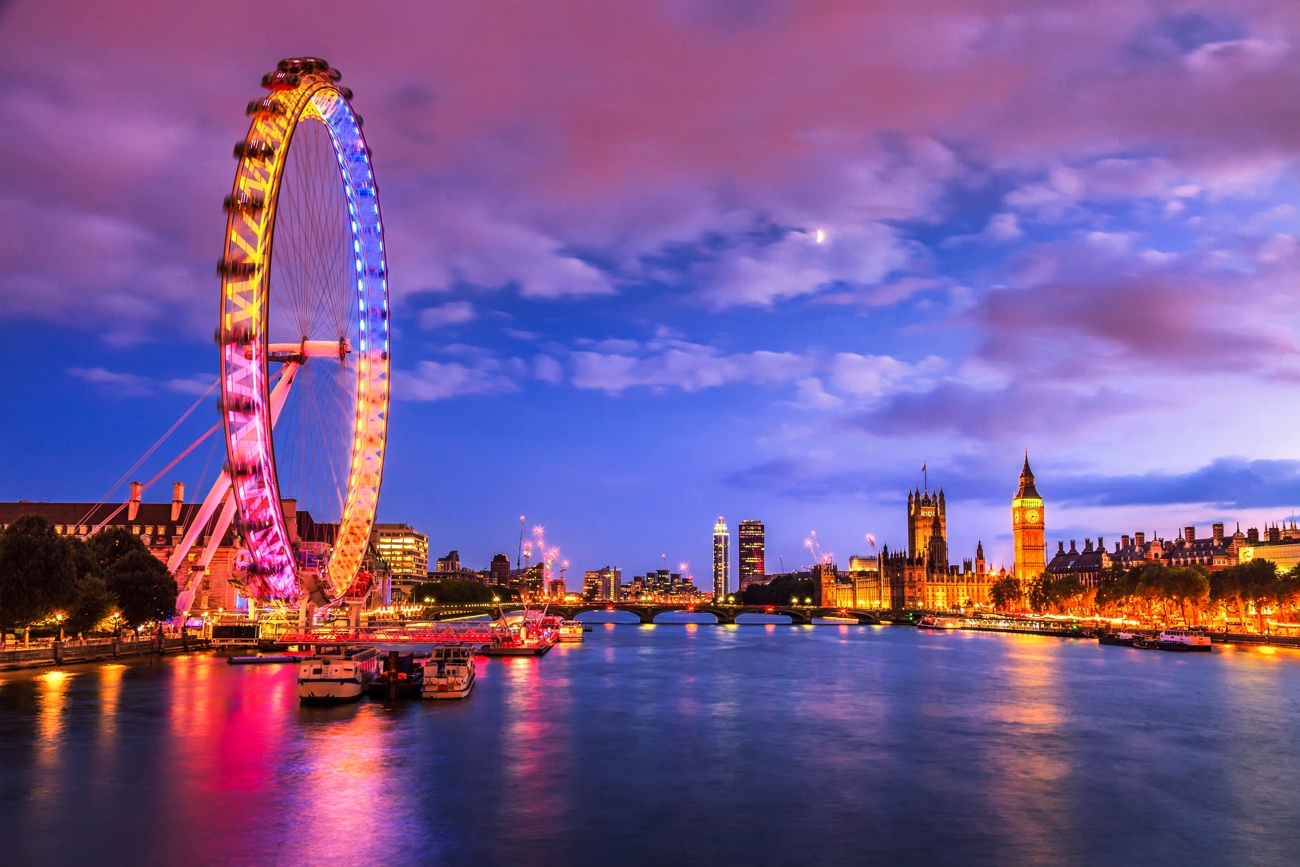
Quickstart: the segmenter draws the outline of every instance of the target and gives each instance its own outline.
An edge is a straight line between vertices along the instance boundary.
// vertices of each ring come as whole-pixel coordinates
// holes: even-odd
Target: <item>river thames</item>
[[[174,656],[163,661],[0,673],[0,836],[4,865],[179,864],[969,864],[1294,864],[1300,862],[1300,653],[1237,650],[1206,656],[1149,652],[1063,639],[854,626],[597,625],[582,646],[561,645],[543,659],[479,660],[479,684],[466,702],[369,702],[329,709],[299,707],[292,666],[233,667],[213,655]]]

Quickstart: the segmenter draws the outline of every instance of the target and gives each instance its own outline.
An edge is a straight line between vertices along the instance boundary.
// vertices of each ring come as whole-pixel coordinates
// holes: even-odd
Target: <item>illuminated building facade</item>
[[[1034,476],[1030,468],[1026,452],[1018,489],[1012,503],[1012,516],[1014,547],[1014,573],[1022,583],[1031,580],[1044,572],[1046,567],[1044,503],[1035,486]]]
[[[835,607],[839,605],[838,580],[837,569],[835,565],[827,563],[817,563],[812,568],[813,604],[822,607]]]
[[[436,561],[434,573],[442,575],[459,576],[461,572],[461,564],[458,550],[452,550],[445,557],[439,558]]]
[[[619,601],[621,586],[621,570],[614,567],[607,566],[597,570],[589,570],[584,573],[583,590],[584,597],[590,601]]]
[[[752,584],[761,583],[765,580],[765,528],[763,522],[756,520],[741,520],[738,529],[739,563],[738,572],[738,589],[742,591]]]
[[[730,582],[730,543],[729,531],[721,515],[714,527],[713,542],[713,590],[714,598],[720,600],[726,597]]]
[[[869,606],[887,609],[917,609],[942,611],[974,605],[988,605],[990,583],[996,579],[988,571],[981,542],[977,546],[974,559],[964,559],[960,567],[950,564],[947,539],[946,498],[942,489],[936,492],[915,489],[909,493],[907,504],[908,546],[907,551],[890,551],[886,545],[877,560],[877,576],[864,575]]]
[[[392,583],[395,599],[405,600],[416,585],[428,579],[428,537],[404,523],[376,523],[372,530],[371,543],[382,559],[389,565],[393,575]]]

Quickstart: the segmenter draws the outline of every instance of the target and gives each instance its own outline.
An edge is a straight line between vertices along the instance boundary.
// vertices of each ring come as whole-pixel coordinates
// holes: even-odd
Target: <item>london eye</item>
[[[219,327],[221,412],[227,458],[221,479],[209,494],[193,526],[204,526],[220,505],[218,536],[233,522],[247,550],[239,575],[248,596],[261,602],[306,598],[318,606],[343,598],[362,565],[374,520],[383,472],[389,395],[389,308],[382,220],[369,152],[339,72],[317,57],[283,59],[261,82],[270,93],[248,103],[249,130],[234,150],[237,161],[233,189],[225,201],[227,216],[224,252],[218,264],[221,286]],[[295,499],[300,510],[309,511],[321,537],[304,540],[286,518],[282,499]],[[188,607],[192,587],[181,602]]]

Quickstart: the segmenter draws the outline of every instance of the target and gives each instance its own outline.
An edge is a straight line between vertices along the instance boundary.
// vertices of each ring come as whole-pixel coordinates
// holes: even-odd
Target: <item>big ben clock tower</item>
[[[1022,583],[1043,574],[1046,562],[1043,501],[1035,487],[1033,474],[1030,468],[1026,451],[1025,461],[1020,477],[1018,490],[1012,503],[1012,512],[1014,547],[1014,563],[1016,576]]]

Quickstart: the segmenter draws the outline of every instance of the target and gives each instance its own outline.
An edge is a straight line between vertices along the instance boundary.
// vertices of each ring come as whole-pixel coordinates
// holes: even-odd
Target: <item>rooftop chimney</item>
[[[1195,541],[1196,530],[1194,526],[1185,526],[1184,533],[1185,541],[1189,544]]]
[[[1058,544],[1058,554],[1064,554],[1065,552],[1064,546],[1064,542],[1060,541]]]
[[[1134,543],[1136,547],[1141,548],[1145,547],[1145,534],[1143,531],[1139,531],[1134,534]]]
[[[1076,554],[1078,553],[1076,546],[1076,541],[1072,539],[1070,543],[1069,553]]]
[[[1253,527],[1248,529],[1247,534],[1247,539],[1251,546],[1259,544],[1260,537],[1258,528]]]
[[[1097,538],[1097,550],[1100,551],[1104,550],[1104,542],[1103,537],[1099,536]]]
[[[1086,538],[1084,552],[1087,553],[1093,550],[1091,538]]]
[[[131,494],[128,503],[128,521],[133,522],[136,520],[139,508],[141,502],[142,484],[137,481],[133,481],[130,486]]]
[[[173,497],[170,520],[174,523],[179,522],[184,499],[184,484],[176,481],[173,485]]]
[[[1224,523],[1214,523],[1212,526],[1212,533],[1215,545],[1220,547],[1223,543],[1224,539]]]
[[[1128,548],[1131,540],[1129,535],[1125,534],[1121,538],[1123,548]]]

